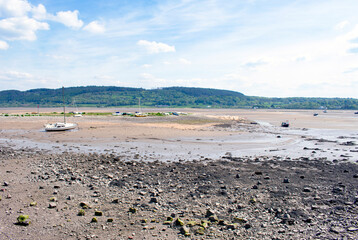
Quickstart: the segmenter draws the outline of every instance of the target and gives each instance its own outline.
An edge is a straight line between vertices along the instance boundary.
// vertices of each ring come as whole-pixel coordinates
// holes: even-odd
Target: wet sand
[[[232,156],[264,156],[313,157],[324,157],[330,160],[348,160],[354,162],[358,160],[358,154],[355,149],[345,143],[358,140],[358,116],[352,111],[330,111],[326,113],[310,110],[263,110],[199,109],[176,109],[175,111],[189,113],[187,116],[175,116],[139,118],[120,116],[84,116],[80,118],[67,118],[67,122],[74,122],[78,124],[78,129],[67,132],[45,132],[43,127],[45,123],[62,121],[62,117],[0,117],[1,123],[1,132],[0,143],[17,148],[35,148],[41,151],[60,152],[64,151],[86,153],[96,152],[117,154],[140,155],[140,159],[147,160],[189,160],[205,158],[217,158],[228,154]],[[86,108],[79,110],[85,112],[133,112],[137,109],[92,109]],[[0,109],[0,113],[20,114],[30,112],[30,109],[15,109]],[[169,109],[145,109],[144,112],[158,112],[173,111]],[[280,127],[281,121],[289,120],[291,125],[288,129]],[[42,109],[42,112],[60,112],[60,109]],[[312,113],[320,113],[315,118]],[[68,111],[74,110],[69,107]]]

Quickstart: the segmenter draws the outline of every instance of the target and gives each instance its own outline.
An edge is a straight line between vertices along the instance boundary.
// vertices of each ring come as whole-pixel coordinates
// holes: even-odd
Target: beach
[[[0,113],[9,115],[1,115],[0,159],[1,163],[0,178],[1,188],[0,239],[207,239],[356,239],[358,235],[358,223],[356,218],[358,207],[358,116],[353,111],[329,110],[325,113],[321,110],[206,109],[174,109],[179,115],[138,117],[104,115],[84,115],[80,117],[67,117],[67,121],[77,123],[77,129],[64,132],[44,132],[44,124],[64,120],[59,116],[20,116],[35,110],[24,108],[1,108]],[[81,112],[135,112],[135,109],[82,108]],[[22,214],[29,215],[31,222],[27,227],[17,223],[17,217]],[[173,109],[143,109],[143,112],[173,112]],[[89,205],[84,210],[86,216],[78,216],[84,202]],[[41,112],[62,112],[58,109],[40,109]],[[285,128],[281,127],[282,121],[289,121],[291,127]],[[91,222],[95,216],[98,222]]]

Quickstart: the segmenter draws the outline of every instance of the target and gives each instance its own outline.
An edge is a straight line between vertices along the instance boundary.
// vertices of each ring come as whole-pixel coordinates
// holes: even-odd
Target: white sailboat
[[[76,128],[77,126],[77,124],[75,123],[66,123],[65,105],[64,96],[64,87],[62,87],[63,103],[64,112],[63,110],[64,116],[64,121],[62,122],[53,123],[45,124],[45,131],[64,131]]]

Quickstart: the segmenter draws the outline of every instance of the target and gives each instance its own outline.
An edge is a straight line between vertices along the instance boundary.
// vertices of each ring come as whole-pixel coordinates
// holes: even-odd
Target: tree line
[[[204,108],[256,108],[309,109],[327,108],[328,109],[358,109],[358,99],[350,98],[305,98],[301,97],[279,98],[273,98],[249,96],[234,91],[204,88],[174,87],[155,89],[132,88],[108,86],[88,86],[84,87],[73,87],[65,88],[64,93],[65,105],[75,105],[78,107],[123,107],[138,106],[140,98],[141,106],[146,107],[181,107]],[[57,107],[63,105],[62,88],[56,89],[33,89],[26,91],[8,90],[4,91],[0,91],[0,103],[2,107],[33,107],[39,105],[43,107]]]

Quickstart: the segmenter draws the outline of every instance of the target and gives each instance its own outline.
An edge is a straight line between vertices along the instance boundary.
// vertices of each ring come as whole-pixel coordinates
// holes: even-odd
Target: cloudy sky
[[[358,97],[358,0],[167,0],[108,0],[104,1],[92,0],[81,1],[71,0],[0,0],[0,90],[16,89],[25,90],[36,88],[54,88],[91,85],[153,88],[173,86],[202,87],[235,90],[247,95],[275,97],[301,96],[326,97]]]

